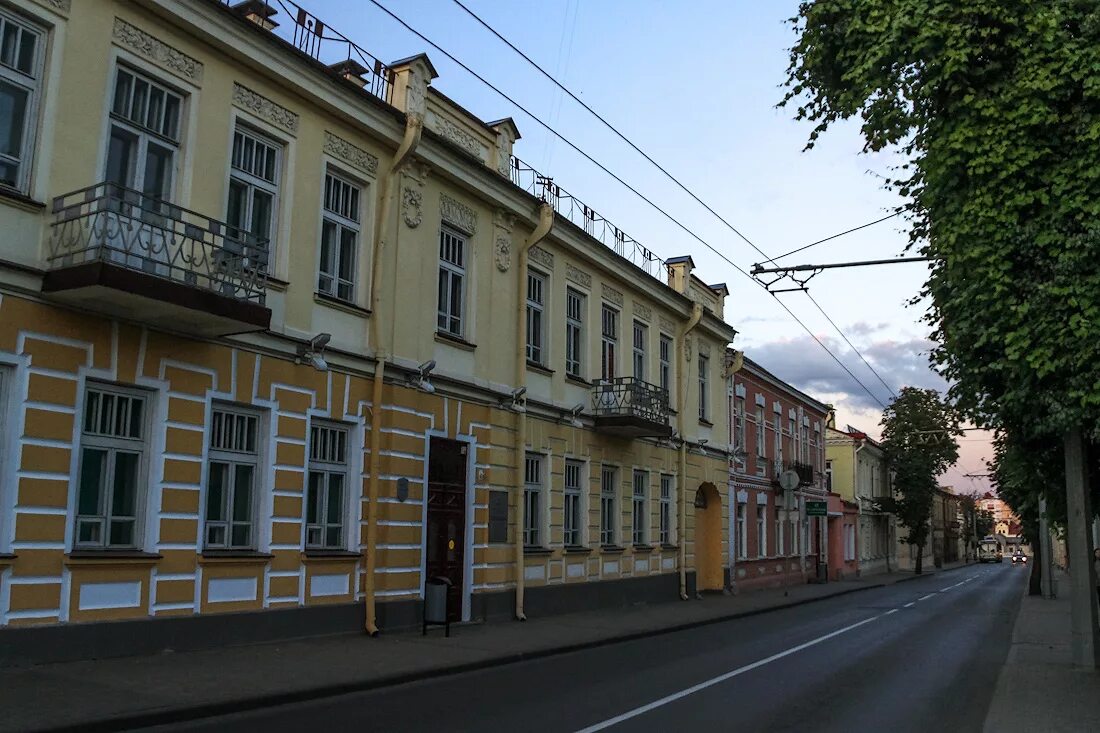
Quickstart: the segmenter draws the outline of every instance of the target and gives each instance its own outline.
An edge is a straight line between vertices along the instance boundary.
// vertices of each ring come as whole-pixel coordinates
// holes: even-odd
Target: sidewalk
[[[0,731],[115,730],[226,713],[380,687],[653,635],[793,606],[943,572],[962,564],[917,575],[894,573],[855,580],[754,591],[736,596],[709,595],[698,600],[580,613],[515,622],[452,626],[450,639],[440,631],[386,634],[374,639],[359,634],[193,652],[55,664],[0,671]]]
[[[1069,584],[1064,572],[1056,571],[1057,597],[1050,601],[1037,596],[1024,596],[1015,624],[1009,653],[1001,672],[984,726],[987,733],[1036,733],[1074,733],[1100,730],[1100,672],[1077,668],[1072,665],[1070,653],[1070,619]]]

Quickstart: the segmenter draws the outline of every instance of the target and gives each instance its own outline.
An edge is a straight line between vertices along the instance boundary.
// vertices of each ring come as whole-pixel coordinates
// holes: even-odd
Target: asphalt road
[[[908,582],[769,613],[660,636],[412,684],[152,729],[158,731],[433,731],[505,731],[541,732],[658,731],[980,731],[1008,646],[1028,569],[1005,564],[972,566]]]

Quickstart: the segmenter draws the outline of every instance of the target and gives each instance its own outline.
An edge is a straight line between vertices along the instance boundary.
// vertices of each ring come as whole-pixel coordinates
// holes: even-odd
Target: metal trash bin
[[[450,579],[442,576],[433,576],[426,581],[425,594],[423,605],[423,624],[422,635],[426,635],[429,625],[437,626],[441,625],[445,627],[445,636],[449,637],[449,591],[453,584]]]

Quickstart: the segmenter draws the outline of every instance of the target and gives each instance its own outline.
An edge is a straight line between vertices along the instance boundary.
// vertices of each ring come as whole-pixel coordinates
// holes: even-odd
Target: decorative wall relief
[[[552,269],[554,259],[553,254],[538,246],[531,247],[529,254],[529,259],[533,262],[543,265],[544,267]]]
[[[622,306],[624,302],[624,298],[622,292],[604,283],[602,287],[603,296],[605,299],[619,306]]]
[[[667,334],[672,335],[676,334],[676,328],[675,324],[671,321],[663,317],[659,318],[659,325],[661,330]]]
[[[511,260],[511,239],[509,235],[504,233],[498,233],[495,238],[494,251],[495,261],[497,269],[502,272],[506,272],[510,268]]]
[[[441,216],[444,221],[471,235],[476,234],[477,228],[477,214],[472,208],[444,194],[441,194]]]
[[[576,267],[570,263],[566,263],[566,278],[571,281],[586,288],[591,288],[591,275]]]
[[[113,38],[121,45],[130,49],[155,64],[195,83],[201,83],[203,75],[204,67],[201,62],[165,43],[146,32],[116,17],[113,29]],[[52,0],[49,5],[68,13],[70,2],[58,0]]]
[[[635,316],[647,321],[652,319],[652,311],[649,307],[637,302],[633,303],[633,311]]]
[[[71,9],[71,0],[38,0],[41,4],[56,10],[64,14],[68,14]]]
[[[422,193],[419,189],[407,184],[403,189],[402,194],[402,209],[403,219],[406,225],[410,228],[415,228],[419,226],[422,220]]]
[[[359,170],[373,176],[377,174],[379,159],[374,155],[330,132],[325,131],[323,148],[325,152]]]
[[[234,81],[232,100],[235,105],[278,127],[296,135],[299,125],[299,116],[290,110]]]
[[[683,342],[683,347],[685,360],[690,362],[692,360],[693,350],[693,338],[689,336],[684,338]]]

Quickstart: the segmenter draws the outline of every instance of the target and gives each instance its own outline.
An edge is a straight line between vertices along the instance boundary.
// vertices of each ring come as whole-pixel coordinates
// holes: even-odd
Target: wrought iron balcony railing
[[[788,462],[786,466],[786,470],[793,470],[799,475],[800,485],[807,486],[814,484],[814,467],[810,464],[795,462]]]
[[[594,416],[598,419],[602,417],[632,417],[664,426],[669,425],[669,398],[668,391],[657,386],[632,377],[619,377],[598,382],[593,388],[592,399]]]
[[[51,271],[96,262],[101,262],[202,289],[236,300],[264,305],[268,267],[268,242],[245,231],[170,203],[112,183],[100,183],[54,198],[52,208],[53,218],[48,259]]]
[[[362,81],[364,89],[382,101],[391,102],[393,79],[393,71],[378,59],[346,36],[292,0],[206,0],[226,7],[268,31],[276,38],[310,58],[326,65],[338,73],[342,70],[356,77],[355,82]]]

